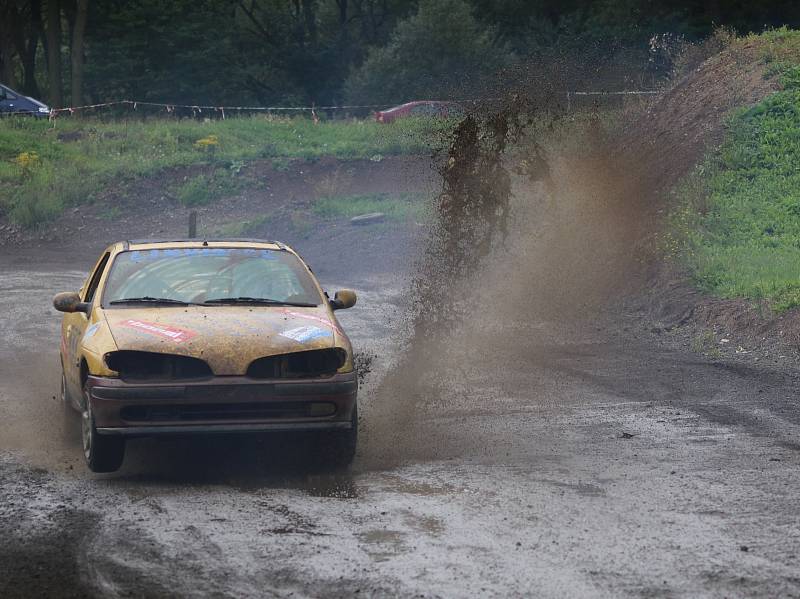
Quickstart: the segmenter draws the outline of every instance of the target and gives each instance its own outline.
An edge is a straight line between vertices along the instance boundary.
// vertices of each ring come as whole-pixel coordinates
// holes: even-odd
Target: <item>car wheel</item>
[[[117,471],[124,460],[125,440],[121,437],[98,434],[96,427],[89,397],[88,389],[84,388],[84,404],[81,414],[81,424],[84,455],[88,466],[91,471],[100,473]]]
[[[355,456],[357,446],[358,432],[358,420],[357,407],[354,407],[351,419],[351,428],[343,431],[330,431],[323,434],[320,445],[320,454],[324,464],[329,467],[336,469],[345,469],[351,464]]]

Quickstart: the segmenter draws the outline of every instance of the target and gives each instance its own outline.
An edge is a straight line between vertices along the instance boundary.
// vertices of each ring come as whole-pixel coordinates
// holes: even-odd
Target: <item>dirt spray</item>
[[[443,440],[432,436],[426,422],[476,406],[467,381],[490,369],[492,356],[505,353],[515,336],[546,320],[548,332],[592,320],[594,314],[636,279],[647,262],[649,226],[638,172],[626,167],[623,155],[615,149],[614,123],[596,111],[568,112],[556,101],[558,85],[550,84],[531,94],[520,92],[492,98],[464,118],[455,129],[441,171],[442,189],[436,204],[436,219],[411,284],[405,349],[394,365],[372,391],[364,413],[366,458],[381,463],[415,457],[440,457]]]

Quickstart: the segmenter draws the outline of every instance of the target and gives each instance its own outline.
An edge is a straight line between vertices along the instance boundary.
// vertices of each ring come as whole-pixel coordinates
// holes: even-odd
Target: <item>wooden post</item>
[[[192,239],[197,237],[197,218],[198,216],[197,211],[191,211],[189,215],[189,228],[188,237]]]

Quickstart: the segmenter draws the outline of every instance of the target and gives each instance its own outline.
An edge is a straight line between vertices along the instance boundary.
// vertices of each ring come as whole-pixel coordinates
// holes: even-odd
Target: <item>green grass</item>
[[[717,359],[723,356],[717,343],[715,334],[709,330],[705,330],[697,335],[692,339],[691,346],[692,351],[703,354],[709,357]]]
[[[232,238],[237,238],[246,237],[267,223],[272,219],[272,215],[261,215],[253,218],[240,221],[235,221],[223,224],[213,229],[211,233],[211,237]]]
[[[420,219],[424,217],[425,209],[425,203],[419,195],[405,194],[395,196],[384,194],[372,194],[370,195],[340,196],[324,197],[316,201],[313,206],[312,211],[317,215],[324,218],[351,218],[362,214],[380,212],[385,214],[387,219],[394,220]]]
[[[783,89],[751,108],[741,110],[730,119],[727,137],[720,149],[676,190],[682,201],[672,216],[671,248],[684,259],[699,287],[719,297],[763,300],[777,312],[800,306],[800,33],[781,29],[756,37],[763,60],[770,63],[769,75],[779,76]]]
[[[737,43],[754,44],[758,50],[760,59],[767,64],[783,64],[796,65],[800,54],[800,32],[785,27],[769,30],[760,34],[752,34]]]
[[[231,196],[242,188],[241,180],[235,176],[236,170],[224,169],[215,169],[209,174],[200,174],[187,179],[179,185],[174,187],[171,191],[184,206],[196,206],[205,205],[220,198]]]
[[[328,155],[341,159],[371,158],[377,155],[391,155],[425,153],[441,143],[442,133],[451,123],[427,119],[407,119],[389,126],[369,121],[328,121],[315,125],[308,119],[280,119],[255,116],[205,122],[168,119],[105,122],[100,120],[59,118],[54,128],[48,121],[14,118],[0,120],[0,213],[7,213],[13,222],[30,227],[57,217],[65,207],[90,202],[108,186],[128,182],[172,168],[203,164],[237,170],[248,161],[267,158],[280,167],[295,159],[314,160]],[[36,152],[39,161],[24,169],[14,160],[23,152]],[[216,142],[204,146],[196,142],[214,137]]]

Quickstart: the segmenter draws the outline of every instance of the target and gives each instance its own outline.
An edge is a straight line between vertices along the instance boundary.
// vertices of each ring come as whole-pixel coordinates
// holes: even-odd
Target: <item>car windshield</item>
[[[205,303],[216,305],[237,301],[310,305],[315,306],[321,304],[321,295],[311,276],[300,260],[290,252],[264,249],[232,248],[173,248],[167,249],[137,250],[122,252],[115,259],[105,289],[103,300],[104,308],[139,302],[162,302],[166,305]]]

